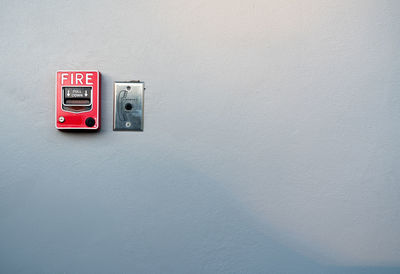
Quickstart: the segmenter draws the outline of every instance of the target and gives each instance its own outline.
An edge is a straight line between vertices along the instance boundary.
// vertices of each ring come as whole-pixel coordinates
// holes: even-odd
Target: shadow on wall
[[[2,224],[0,228],[0,273],[7,273],[205,273],[400,273],[400,268],[339,267],[325,266],[290,249],[273,238],[274,233],[246,214],[238,204],[221,185],[193,169],[171,159],[165,154],[158,159],[147,158],[144,152],[137,151],[134,160],[128,155],[119,157],[112,144],[101,153],[108,156],[96,167],[71,174],[70,170],[80,166],[84,161],[55,163],[41,159],[32,151],[30,152],[38,167],[55,168],[60,165],[67,167],[58,173],[39,176],[40,180],[29,178],[29,172],[19,174],[0,193],[1,204],[0,213]],[[24,203],[15,199],[21,196],[22,187],[17,185],[24,180],[35,187],[24,188]],[[65,159],[71,159],[74,152],[67,152]]]

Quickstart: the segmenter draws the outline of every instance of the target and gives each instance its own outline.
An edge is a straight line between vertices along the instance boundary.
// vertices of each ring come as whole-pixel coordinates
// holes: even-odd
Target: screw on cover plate
[[[60,123],[63,123],[65,120],[66,119],[62,116],[60,116],[58,120],[59,120]]]
[[[130,127],[131,125],[131,123],[130,122],[126,122],[125,125],[126,127]]]

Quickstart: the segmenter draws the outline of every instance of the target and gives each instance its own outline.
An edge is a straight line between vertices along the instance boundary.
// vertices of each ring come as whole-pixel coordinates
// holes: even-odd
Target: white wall
[[[197,1],[3,1],[0,6],[0,273],[259,273],[263,272],[296,273],[367,273],[400,272],[400,91],[400,1],[390,1],[277,1],[237,0]],[[54,96],[55,72],[59,69],[98,69],[102,74],[102,130],[98,133],[63,133],[54,128]],[[142,133],[112,131],[112,85],[114,80],[145,80],[145,127]]]

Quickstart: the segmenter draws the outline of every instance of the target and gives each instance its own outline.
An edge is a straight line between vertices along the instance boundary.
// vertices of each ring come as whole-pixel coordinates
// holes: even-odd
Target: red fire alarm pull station
[[[75,129],[80,130],[96,130],[100,128],[100,73],[97,71],[81,70],[75,70],[73,71],[57,71],[56,80],[57,81],[56,88],[56,128],[62,130],[71,130]]]

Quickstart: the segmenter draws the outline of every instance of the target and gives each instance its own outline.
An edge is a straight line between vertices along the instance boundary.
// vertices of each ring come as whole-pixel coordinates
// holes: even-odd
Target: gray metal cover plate
[[[139,81],[118,81],[114,83],[114,87],[113,130],[116,131],[143,131],[143,115],[144,93],[144,83]]]

